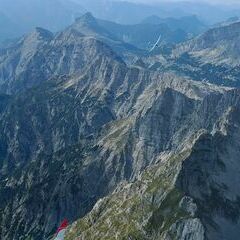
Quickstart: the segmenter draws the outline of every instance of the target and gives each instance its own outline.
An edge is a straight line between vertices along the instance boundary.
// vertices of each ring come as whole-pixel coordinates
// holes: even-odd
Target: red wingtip
[[[66,228],[67,228],[68,224],[68,223],[67,219],[64,219],[57,231],[58,234],[61,230],[62,230]]]

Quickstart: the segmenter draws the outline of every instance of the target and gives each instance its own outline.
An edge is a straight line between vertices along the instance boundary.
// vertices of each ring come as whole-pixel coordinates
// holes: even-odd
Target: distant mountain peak
[[[25,49],[28,53],[28,51],[32,51],[32,49],[34,49],[36,50],[38,46],[38,44],[42,44],[41,43],[50,41],[53,39],[54,35],[53,33],[43,28],[37,27],[33,29],[33,31],[23,37],[23,43],[25,47]]]
[[[92,14],[91,12],[88,12],[86,13],[80,17],[76,19],[76,22],[79,23],[84,23],[88,25],[92,25],[95,24],[93,25],[97,24],[97,20],[96,19]]]
[[[39,38],[44,39],[52,39],[53,37],[53,33],[46,29],[40,27],[36,27],[32,32],[31,35],[35,35]]]
[[[75,20],[75,23],[71,26],[69,27],[72,27],[82,32],[83,34],[88,35],[92,35],[99,34],[101,35],[105,30],[100,27],[96,18],[89,12],[88,12],[83,15]]]

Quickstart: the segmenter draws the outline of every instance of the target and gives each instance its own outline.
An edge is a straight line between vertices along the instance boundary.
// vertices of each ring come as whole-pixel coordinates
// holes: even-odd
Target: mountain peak
[[[34,38],[40,40],[51,40],[53,37],[53,33],[48,30],[45,29],[40,27],[36,27],[30,34],[29,36],[32,38]]]
[[[80,17],[76,19],[76,22],[79,23],[79,22],[84,23],[89,25],[96,24],[97,22],[95,18],[92,14],[91,12],[88,12],[86,13]]]

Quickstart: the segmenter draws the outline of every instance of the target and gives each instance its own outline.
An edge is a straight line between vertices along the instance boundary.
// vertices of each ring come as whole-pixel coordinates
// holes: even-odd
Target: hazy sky
[[[194,2],[202,3],[200,2],[210,3],[231,4],[239,4],[240,0],[128,0],[126,1],[139,2],[143,2],[147,3],[152,2],[167,2],[171,1],[181,2],[185,1]]]

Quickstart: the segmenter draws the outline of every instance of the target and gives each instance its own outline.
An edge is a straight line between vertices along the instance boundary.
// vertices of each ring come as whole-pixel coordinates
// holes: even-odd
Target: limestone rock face
[[[182,240],[186,239],[193,240],[204,240],[204,228],[200,221],[201,220],[194,218],[196,219],[185,220],[178,222],[170,228],[171,233],[175,234],[176,238],[177,239]]]

